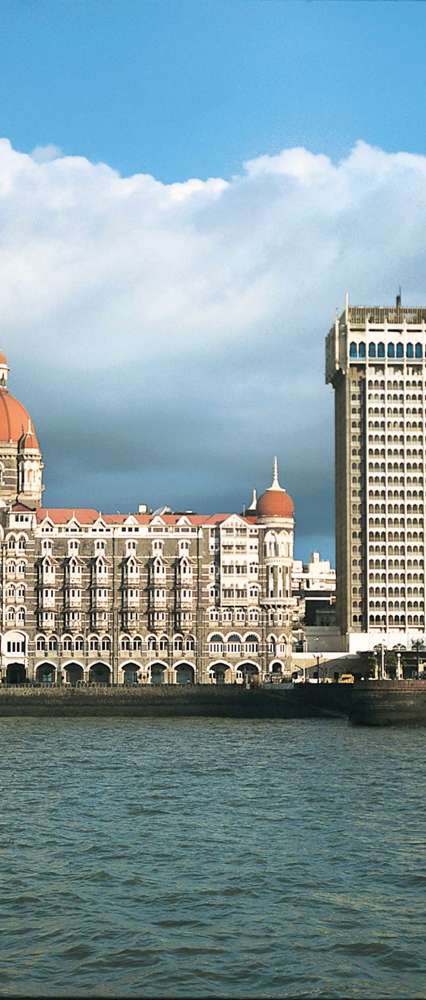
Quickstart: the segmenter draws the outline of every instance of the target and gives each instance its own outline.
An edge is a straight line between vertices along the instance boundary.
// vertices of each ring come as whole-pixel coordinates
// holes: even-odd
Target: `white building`
[[[319,552],[311,552],[309,560],[306,564],[301,560],[294,560],[292,571],[292,585],[294,594],[300,593],[319,592],[324,591],[330,593],[334,593],[336,589],[336,571],[333,569],[329,560],[322,560]]]

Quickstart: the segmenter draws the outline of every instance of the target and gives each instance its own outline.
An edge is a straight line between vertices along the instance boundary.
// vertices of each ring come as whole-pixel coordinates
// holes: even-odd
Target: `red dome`
[[[257,515],[264,517],[272,517],[291,518],[294,514],[294,504],[292,498],[284,490],[274,489],[268,489],[259,499],[257,505]]]
[[[0,351],[0,365],[7,366],[8,364],[7,359],[4,353],[5,352]]]
[[[17,400],[4,388],[0,388],[0,442],[7,443],[9,442],[18,443],[23,436],[30,432],[33,443],[31,447],[39,448],[38,442],[28,413],[24,406]]]

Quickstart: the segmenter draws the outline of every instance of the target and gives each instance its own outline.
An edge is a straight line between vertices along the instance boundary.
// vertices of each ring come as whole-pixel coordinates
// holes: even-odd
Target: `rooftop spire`
[[[252,511],[256,510],[257,504],[257,493],[255,488],[253,488],[252,494],[252,498],[250,504],[247,508],[247,511]]]
[[[7,359],[4,353],[0,350],[0,387],[6,389],[7,387],[8,375],[9,369]]]
[[[269,489],[278,491],[285,492],[281,486],[279,482],[278,460],[276,455],[273,460],[273,470],[272,483]]]

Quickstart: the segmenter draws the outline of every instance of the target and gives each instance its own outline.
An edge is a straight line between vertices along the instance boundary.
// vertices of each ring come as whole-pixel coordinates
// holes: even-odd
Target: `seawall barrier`
[[[265,688],[247,689],[232,685],[215,686],[211,685],[177,686],[105,687],[92,686],[85,688],[6,686],[0,687],[0,717],[13,716],[105,716],[200,716],[245,717],[250,718],[273,717],[290,718],[316,714],[316,710],[305,703],[292,688],[281,692],[279,698]]]
[[[279,685],[246,689],[238,685],[178,685],[174,686],[108,687],[93,686],[85,688],[12,686],[0,686],[0,717],[75,717],[79,716],[104,717],[175,717],[182,716],[249,718],[344,718],[357,725],[385,726],[399,724],[426,725],[426,681],[378,681],[350,685],[328,684],[300,684],[292,688]]]

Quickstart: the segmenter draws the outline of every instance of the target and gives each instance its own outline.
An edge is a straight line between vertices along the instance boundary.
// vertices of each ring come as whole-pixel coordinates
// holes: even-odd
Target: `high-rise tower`
[[[426,411],[426,308],[402,308],[400,294],[394,306],[351,306],[347,296],[344,310],[326,337],[326,379],[335,389],[336,562],[338,620],[350,651],[370,648],[380,641],[405,644],[425,634],[425,557],[426,527],[424,506]]]

